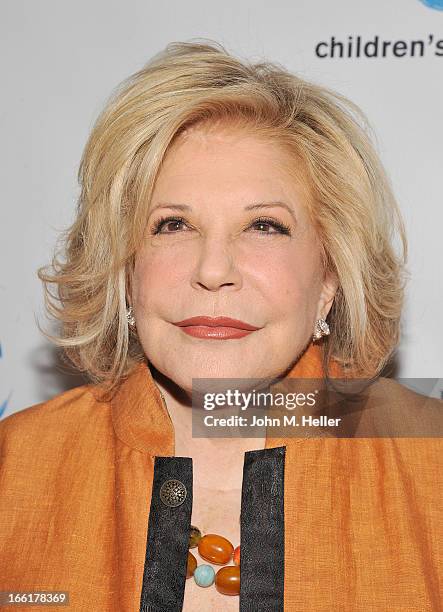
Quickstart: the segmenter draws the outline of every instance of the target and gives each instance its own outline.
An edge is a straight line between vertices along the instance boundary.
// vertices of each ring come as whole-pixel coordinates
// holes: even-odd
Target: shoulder
[[[41,451],[49,447],[56,448],[69,438],[71,441],[81,432],[92,428],[96,429],[104,426],[109,419],[110,407],[108,403],[99,401],[93,385],[88,384],[71,389],[56,396],[51,399],[20,410],[0,420],[0,447],[3,458],[7,450],[11,452],[23,452],[28,448]]]
[[[406,406],[421,406],[425,405],[443,407],[443,400],[433,397],[424,394],[411,388],[414,379],[408,379],[412,382],[410,386],[406,386],[400,382],[394,379],[383,377],[379,377],[369,388],[372,393],[377,394],[384,394],[387,398],[389,397],[391,402],[399,402]],[[433,379],[425,379],[429,381],[431,388]],[[429,391],[433,391],[430,387]]]
[[[349,413],[357,417],[349,422],[355,426],[356,437],[366,438],[367,443],[375,448],[390,448],[393,454],[397,453],[397,461],[402,457],[410,464],[426,466],[428,470],[431,466],[442,466],[443,454],[443,400],[423,394],[396,380],[380,377],[366,388],[353,407],[351,399]],[[432,379],[430,379],[428,393],[432,392]]]
[[[430,425],[437,427],[442,425],[441,419],[443,412],[443,400],[436,398],[413,389],[413,379],[410,379],[411,385],[407,386],[396,380],[383,377],[379,377],[363,394],[368,409],[377,410],[377,416],[384,419],[388,417],[395,418],[402,422],[406,422],[417,427],[416,434],[435,435],[436,431],[429,431],[423,427]],[[433,379],[424,379],[429,381],[429,388],[427,392],[432,393]]]

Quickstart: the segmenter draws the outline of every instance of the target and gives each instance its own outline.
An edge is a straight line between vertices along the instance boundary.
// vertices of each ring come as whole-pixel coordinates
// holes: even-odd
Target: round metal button
[[[185,485],[180,481],[175,479],[169,479],[163,483],[160,489],[160,498],[163,503],[167,506],[172,507],[176,507],[180,505],[184,502],[186,498],[187,492]]]

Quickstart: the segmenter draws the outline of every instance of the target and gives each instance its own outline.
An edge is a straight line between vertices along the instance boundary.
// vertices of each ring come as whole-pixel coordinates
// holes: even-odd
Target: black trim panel
[[[244,463],[241,508],[241,547],[240,562],[241,574],[240,597],[240,612],[284,612],[284,484],[284,472],[286,452],[286,446],[260,450],[246,451]]]
[[[140,612],[182,612],[183,605],[188,553],[193,496],[193,479],[192,458],[184,457],[161,457],[155,456],[151,502],[148,526],[146,553],[140,604]],[[187,492],[186,497],[181,505],[174,507],[167,506],[160,500],[160,488],[167,479],[175,479],[180,481],[185,485]]]

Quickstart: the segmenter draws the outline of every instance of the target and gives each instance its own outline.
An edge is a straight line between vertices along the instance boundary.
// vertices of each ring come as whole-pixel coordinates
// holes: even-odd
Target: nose
[[[233,246],[229,244],[227,239],[222,237],[212,238],[206,237],[201,243],[191,281],[193,287],[199,289],[203,288],[210,291],[216,291],[225,286],[234,289],[240,289],[242,282],[242,278],[236,263],[233,251]]]

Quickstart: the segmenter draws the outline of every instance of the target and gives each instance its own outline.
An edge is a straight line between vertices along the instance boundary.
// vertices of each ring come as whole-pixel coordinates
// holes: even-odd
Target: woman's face
[[[139,339],[149,361],[190,395],[192,391],[192,378],[273,378],[281,375],[293,364],[312,338],[316,319],[328,315],[337,285],[324,275],[321,265],[319,243],[305,208],[302,191],[285,168],[289,161],[286,152],[277,145],[234,128],[216,126],[211,129],[196,126],[179,137],[168,151],[156,182],[143,243],[136,256],[131,301],[134,311]],[[239,320],[259,329],[232,337],[232,329],[216,329],[203,325],[177,326],[177,322],[200,316],[213,318],[223,316]]]

